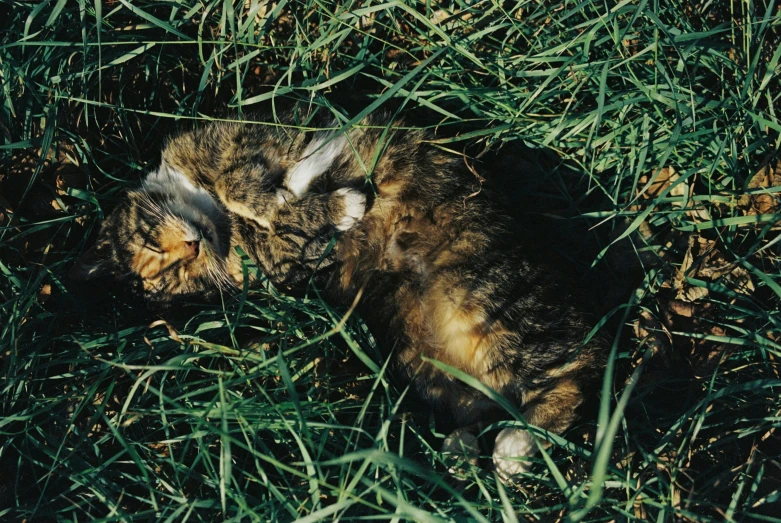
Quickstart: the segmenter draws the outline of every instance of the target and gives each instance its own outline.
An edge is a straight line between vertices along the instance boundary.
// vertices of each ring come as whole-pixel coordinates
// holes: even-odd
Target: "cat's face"
[[[178,296],[200,294],[222,287],[233,285],[225,270],[230,238],[230,227],[227,216],[216,204],[210,204],[203,194],[175,192],[165,185],[150,183],[148,178],[143,187],[128,193],[126,198],[103,223],[96,245],[84,255],[72,274],[81,279],[109,276],[134,283],[147,299],[154,301],[167,301]]]

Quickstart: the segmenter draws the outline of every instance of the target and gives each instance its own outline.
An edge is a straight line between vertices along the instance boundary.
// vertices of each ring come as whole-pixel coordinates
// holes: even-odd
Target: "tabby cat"
[[[475,178],[462,159],[430,145],[427,132],[407,129],[383,115],[373,115],[347,131],[334,126],[313,132],[238,123],[213,123],[173,137],[164,148],[160,165],[104,222],[96,246],[85,254],[76,272],[83,277],[110,274],[136,277],[148,298],[159,301],[241,284],[243,278],[237,246],[254,258],[274,284],[291,287],[318,273],[330,301],[346,304],[357,303],[357,309],[382,347],[392,350],[395,369],[431,405],[442,428],[454,435],[445,442],[446,450],[465,449],[468,455],[477,453],[475,434],[489,422],[508,416],[494,402],[420,356],[439,361],[468,373],[521,408],[528,423],[559,434],[572,424],[588,384],[601,375],[606,353],[600,341],[585,341],[589,328],[585,316],[572,305],[557,276],[547,267],[531,261],[517,223],[509,219],[486,191],[475,191]],[[524,429],[504,428],[496,438],[492,460],[503,481],[529,468],[528,458],[537,449],[532,435]],[[332,250],[325,248],[338,231]]]

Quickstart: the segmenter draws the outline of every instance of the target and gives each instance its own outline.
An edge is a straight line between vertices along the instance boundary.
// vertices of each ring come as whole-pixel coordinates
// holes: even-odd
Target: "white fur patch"
[[[455,475],[464,472],[458,463],[458,458],[463,458],[468,463],[474,466],[478,465],[480,453],[479,443],[477,437],[467,429],[458,429],[447,437],[443,443],[441,450],[442,454],[448,454],[448,462],[453,464],[448,468],[448,472]]]
[[[147,176],[143,183],[143,187],[150,192],[158,192],[171,195],[181,204],[177,210],[183,210],[189,205],[194,205],[202,212],[210,216],[219,211],[219,207],[210,193],[204,189],[196,186],[180,171],[170,166],[163,160],[158,168]]]
[[[338,223],[335,224],[337,230],[342,231],[348,230],[355,226],[361,219],[364,216],[366,204],[366,198],[364,194],[355,190],[347,188],[342,188],[335,191],[337,195],[342,195],[344,198],[345,211],[343,216]]]
[[[155,189],[161,192],[168,192],[174,194],[197,194],[201,192],[208,194],[204,189],[196,187],[182,172],[170,166],[162,159],[160,166],[155,170],[148,174],[143,183],[144,186],[149,189]]]
[[[184,225],[184,229],[185,235],[182,241],[191,242],[196,242],[201,241],[203,236],[201,232],[196,228],[189,223],[185,222]]]
[[[326,171],[342,151],[347,143],[346,138],[342,135],[336,136],[332,133],[319,133],[307,146],[303,152],[302,157],[287,173],[285,183],[286,187],[296,196],[300,196],[306,192],[314,179]]]
[[[222,212],[217,202],[209,192],[202,188],[195,185],[180,171],[169,165],[163,160],[158,168],[147,175],[143,182],[143,189],[147,191],[169,195],[171,198],[166,207],[171,214],[187,222],[188,241],[197,241],[201,239],[201,232],[191,224],[200,224],[213,229]],[[210,223],[204,223],[204,218],[208,219]]]
[[[280,188],[276,190],[277,200],[277,206],[280,207],[289,202],[293,201],[294,197],[289,191]]]
[[[500,478],[505,483],[514,476],[530,470],[531,463],[524,459],[535,454],[537,449],[532,435],[527,430],[512,428],[505,428],[498,435],[495,442],[495,446],[493,454],[493,460],[496,471]]]
[[[441,451],[443,453],[453,453],[460,454],[465,453],[470,456],[479,456],[479,449],[477,437],[469,431],[462,429],[458,429],[452,433],[444,440]]]

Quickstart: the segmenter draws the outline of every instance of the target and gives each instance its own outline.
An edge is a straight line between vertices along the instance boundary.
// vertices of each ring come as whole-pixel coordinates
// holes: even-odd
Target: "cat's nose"
[[[193,241],[185,241],[184,243],[188,251],[193,257],[197,257],[199,253],[200,245],[200,240],[195,240]]]

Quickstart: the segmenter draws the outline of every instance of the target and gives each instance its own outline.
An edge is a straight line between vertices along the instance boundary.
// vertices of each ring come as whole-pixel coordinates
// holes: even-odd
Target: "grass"
[[[0,35],[0,131],[0,246],[0,519],[36,521],[352,520],[781,521],[781,426],[779,192],[781,33],[781,9],[775,1],[475,2],[228,0],[6,2]],[[379,351],[360,322],[316,297],[292,298],[267,287],[165,313],[149,311],[117,289],[81,288],[67,281],[67,271],[119,195],[153,165],[163,136],[180,124],[216,118],[256,118],[294,103],[332,112],[346,124],[375,109],[399,111],[437,130],[437,145],[459,152],[507,151],[520,142],[547,157],[527,191],[576,223],[587,223],[608,238],[588,261],[638,260],[642,275],[634,291],[623,296],[602,331],[616,342],[596,415],[550,446],[518,486],[503,486],[487,470],[465,468],[462,481],[451,481],[427,422],[405,398],[406,391],[386,375],[387,355]]]

